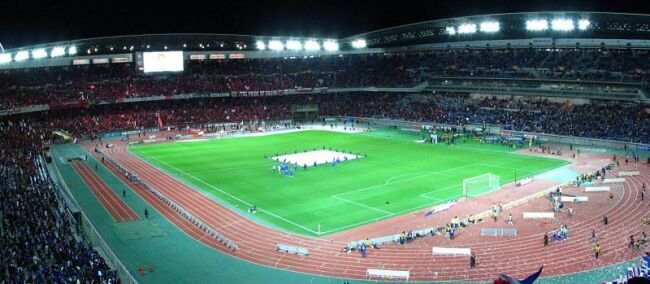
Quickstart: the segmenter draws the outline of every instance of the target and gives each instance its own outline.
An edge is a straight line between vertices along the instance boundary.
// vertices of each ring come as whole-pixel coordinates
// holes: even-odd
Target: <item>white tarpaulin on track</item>
[[[408,282],[410,274],[409,271],[388,270],[378,269],[367,269],[367,276],[368,278],[372,277],[391,278],[402,278],[407,280]]]
[[[561,196],[561,201],[564,202],[587,202],[588,200],[588,196],[574,196],[576,197],[568,196]]]
[[[623,183],[625,182],[625,178],[607,178],[609,179],[605,179],[604,178],[603,183]]]
[[[610,191],[610,187],[608,186],[605,186],[601,187],[586,187],[585,190],[587,192],[605,192]]]
[[[438,247],[432,247],[432,254],[435,255],[439,255],[460,256],[470,256],[471,254],[471,249],[469,248],[458,248]]]
[[[550,219],[554,219],[554,212],[524,212],[523,214],[523,218],[526,219],[544,219],[542,218]]]

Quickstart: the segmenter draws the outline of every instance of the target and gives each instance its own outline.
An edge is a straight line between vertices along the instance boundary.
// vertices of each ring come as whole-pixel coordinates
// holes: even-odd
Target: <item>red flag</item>
[[[158,112],[156,112],[156,117],[157,123],[160,129],[163,129],[164,125],[163,127],[163,122]]]

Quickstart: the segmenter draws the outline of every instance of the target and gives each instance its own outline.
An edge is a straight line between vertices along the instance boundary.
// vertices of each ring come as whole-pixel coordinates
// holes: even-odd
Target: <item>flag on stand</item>
[[[157,111],[155,114],[156,117],[156,121],[160,129],[163,129],[164,125],[163,124],[162,118],[161,118],[159,113]]]

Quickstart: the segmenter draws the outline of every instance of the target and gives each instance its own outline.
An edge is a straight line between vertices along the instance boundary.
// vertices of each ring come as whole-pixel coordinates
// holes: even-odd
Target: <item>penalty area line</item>
[[[335,196],[337,195],[333,195],[329,197],[331,197],[338,200],[345,202],[346,202],[359,206],[372,210],[386,214],[388,215],[381,217],[386,217],[394,215],[394,213],[377,208],[360,203],[350,200],[341,197]]]
[[[474,166],[477,164],[467,164],[467,165],[456,167],[438,171],[428,172],[423,172],[423,174],[413,176],[408,178],[400,179],[396,181],[386,182],[389,180],[393,179],[393,180],[397,177],[404,176],[408,176],[405,174],[394,176],[388,179],[383,183],[370,186],[350,191],[348,191],[334,195],[338,197],[350,194],[355,193],[366,191],[375,188],[382,187],[393,184],[397,184],[408,181],[439,174],[457,170]]]

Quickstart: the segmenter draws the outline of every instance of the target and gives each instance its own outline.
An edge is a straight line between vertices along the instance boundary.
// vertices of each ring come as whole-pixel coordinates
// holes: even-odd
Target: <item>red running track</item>
[[[139,216],[115,194],[115,192],[95,173],[84,163],[76,161],[71,162],[72,166],[98,200],[116,222],[122,222],[140,220]]]
[[[521,278],[545,265],[544,276],[572,273],[625,261],[641,255],[627,248],[626,241],[628,234],[638,235],[643,229],[639,220],[648,213],[648,202],[640,202],[640,189],[643,182],[650,182],[650,170],[645,166],[641,167],[642,176],[627,177],[624,189],[616,193],[616,203],[606,208],[596,207],[601,205],[593,203],[594,211],[571,225],[569,239],[546,247],[540,243],[545,229],[525,233],[515,238],[480,242],[454,243],[454,247],[470,247],[479,261],[476,269],[469,270],[467,257],[433,257],[427,240],[444,241],[444,237],[429,237],[405,246],[388,245],[379,250],[368,250],[368,257],[363,258],[357,253],[346,254],[340,251],[347,244],[323,239],[300,236],[269,228],[254,222],[207,197],[127,152],[124,143],[115,144],[115,148],[105,150],[114,160],[135,173],[141,178],[181,206],[238,244],[240,250],[235,255],[241,259],[276,268],[327,276],[364,279],[367,268],[410,270],[412,280],[421,281],[444,280],[492,280],[498,272],[502,272]],[[222,251],[228,251],[224,246],[187,222],[180,220],[178,214],[145,190],[138,188],[127,182],[137,193],[189,235],[209,246]],[[277,242],[309,248],[309,257],[304,257],[275,252]],[[594,260],[590,238],[592,228],[597,228],[603,250],[599,261]],[[606,227],[600,222],[605,214],[615,222]],[[542,198],[523,206],[542,206],[546,200]],[[93,145],[87,144],[86,148],[91,154]]]

